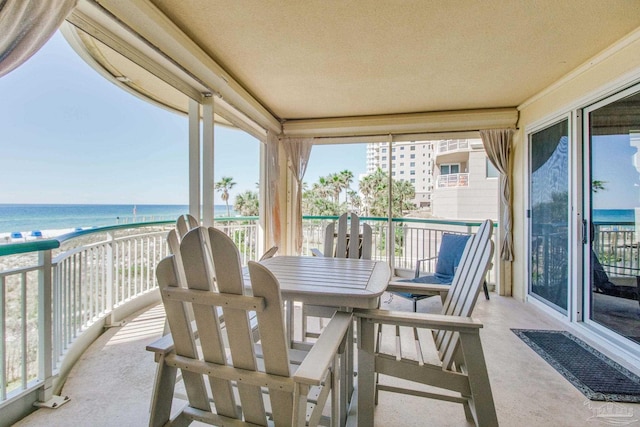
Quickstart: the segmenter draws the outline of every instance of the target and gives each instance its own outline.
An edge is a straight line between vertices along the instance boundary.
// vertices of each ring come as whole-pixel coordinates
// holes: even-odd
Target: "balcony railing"
[[[438,175],[436,183],[436,188],[466,187],[470,186],[469,185],[469,173],[455,173],[453,174],[448,174]]]
[[[98,335],[104,327],[117,324],[124,317],[156,300],[155,266],[168,252],[165,236],[175,221],[159,221],[150,223],[134,224],[105,227],[71,233],[54,240],[44,240],[13,244],[0,245],[0,409],[22,398],[22,407],[28,407],[32,402],[49,400],[54,391],[59,377],[64,379],[68,356],[77,357],[90,342],[83,343],[81,337]],[[258,226],[257,217],[216,219],[216,226],[226,231],[239,248],[244,263],[257,258]]]
[[[0,408],[6,408],[14,403],[24,409],[37,401],[46,401],[55,391],[77,357],[107,326],[116,325],[129,314],[158,300],[155,278],[155,265],[169,252],[164,238],[174,221],[161,221],[152,223],[122,225],[75,232],[55,240],[42,240],[0,246]],[[444,232],[473,233],[480,223],[418,219],[395,218],[390,222],[381,218],[363,218],[373,228],[373,259],[388,261],[395,270],[414,270],[416,260],[436,256]],[[243,263],[258,258],[259,228],[257,218],[242,218],[216,219],[216,226],[231,236],[239,248]],[[309,254],[309,248],[323,248],[324,227],[338,217],[304,217],[304,254]],[[494,282],[492,272],[489,278],[490,283]]]
[[[436,153],[441,154],[453,151],[465,150],[469,150],[469,142],[465,139],[459,140],[443,140],[438,142],[436,148]]]

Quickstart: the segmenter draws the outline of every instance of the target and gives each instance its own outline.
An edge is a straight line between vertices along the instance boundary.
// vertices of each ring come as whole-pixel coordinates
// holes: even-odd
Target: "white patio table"
[[[282,296],[287,302],[287,309],[290,314],[293,307],[293,301],[336,308],[343,311],[351,311],[355,308],[378,308],[379,298],[385,290],[390,279],[390,268],[386,262],[380,261],[323,257],[277,256],[259,262],[270,270],[280,283]],[[374,397],[371,387],[365,386],[358,394],[358,407],[372,412],[374,404]],[[345,376],[353,379],[353,357],[352,346],[348,346]],[[287,326],[292,344],[294,344],[291,321],[292,316],[287,316]],[[347,396],[351,396],[353,391],[352,381],[345,381]],[[345,417],[340,424],[345,425],[347,412],[341,408],[341,412]]]

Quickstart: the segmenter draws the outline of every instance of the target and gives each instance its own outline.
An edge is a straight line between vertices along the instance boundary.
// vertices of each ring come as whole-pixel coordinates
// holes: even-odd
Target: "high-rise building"
[[[414,185],[415,191],[415,197],[413,201],[417,207],[429,207],[431,203],[431,197],[434,183],[433,178],[433,141],[410,141],[408,142],[395,142],[389,154],[387,143],[370,143],[367,147],[367,173],[373,173],[378,167],[388,174],[391,160],[391,174],[394,179],[408,181]]]

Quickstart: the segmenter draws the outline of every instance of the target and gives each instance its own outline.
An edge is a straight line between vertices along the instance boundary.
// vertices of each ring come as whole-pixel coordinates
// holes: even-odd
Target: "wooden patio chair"
[[[452,282],[462,256],[463,251],[470,236],[469,234],[453,233],[443,233],[440,244],[437,256],[429,258],[421,259],[417,260],[415,272],[413,278],[395,280],[390,282],[388,289],[392,296],[389,301],[396,295],[411,300],[413,304],[413,311],[417,312],[417,302],[425,298],[439,295],[444,303],[450,286]],[[403,287],[403,283],[425,284],[416,291],[410,292],[397,289]],[[423,271],[420,266],[429,262],[435,261],[435,268],[431,271]],[[487,283],[484,280],[483,285],[484,294],[486,299],[490,299]]]
[[[367,369],[375,371],[375,390],[377,403],[378,391],[395,392],[459,403],[463,404],[467,419],[479,426],[497,426],[498,423],[479,333],[482,324],[470,317],[486,274],[491,264],[493,245],[491,238],[493,228],[491,220],[486,220],[476,234],[469,239],[440,314],[413,313],[381,310],[367,310],[355,311],[362,339],[359,343],[359,375],[366,375]],[[382,384],[383,375],[395,377],[449,391],[448,393],[425,391]],[[427,363],[422,353],[434,345],[438,353],[440,363]],[[377,324],[378,328],[377,334],[372,330]],[[388,332],[391,336],[385,339]]]
[[[352,213],[348,222],[348,214],[344,212],[337,221],[338,230],[335,229],[336,224],[332,222],[325,228],[324,245],[323,253],[316,249],[311,249],[313,256],[321,256],[341,258],[371,259],[371,254],[372,232],[371,226],[365,223],[360,224],[360,220],[357,214]],[[358,239],[352,239],[351,236],[358,236]],[[362,225],[362,233],[360,230],[360,225]]]
[[[372,247],[372,230],[371,226],[365,223],[361,223],[358,215],[351,213],[349,220],[348,213],[343,213],[337,221],[337,231],[336,228],[336,223],[332,222],[325,228],[324,248],[322,253],[317,249],[311,249],[313,256],[322,256],[338,258],[371,259]],[[324,326],[324,319],[331,317],[335,311],[335,308],[304,304],[302,307],[302,336],[303,340],[310,338],[317,338],[320,333],[308,331],[308,317],[315,317],[319,319],[319,323],[320,331]],[[358,236],[358,239],[352,239],[351,236]]]
[[[265,425],[269,422],[284,426],[316,425],[320,422],[323,408],[331,395],[331,421],[334,425],[340,418],[341,396],[339,392],[339,359],[346,346],[346,338],[353,316],[348,313],[337,313],[294,373],[289,362],[288,342],[283,319],[283,304],[277,279],[261,264],[249,262],[253,296],[246,295],[239,253],[231,239],[218,229],[200,227],[187,233],[180,244],[180,251],[185,269],[187,288],[179,287],[173,254],[158,263],[156,274],[171,331],[170,335],[146,347],[155,354],[158,365],[151,406],[150,426],[187,425],[194,420],[215,425]],[[171,417],[176,376],[178,368],[182,373],[188,401],[178,413]],[[185,310],[185,306],[192,306],[201,345],[198,349],[194,330]],[[249,317],[255,312],[259,327],[260,343],[254,342]],[[221,329],[217,309],[224,311],[226,328]],[[217,291],[214,287],[211,265],[217,270]],[[204,381],[208,379],[209,393]]]

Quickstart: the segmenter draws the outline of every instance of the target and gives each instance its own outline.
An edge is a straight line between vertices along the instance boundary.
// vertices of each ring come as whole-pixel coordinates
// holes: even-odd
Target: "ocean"
[[[10,233],[18,231],[24,233],[29,233],[35,230],[64,230],[80,228],[87,228],[141,222],[167,220],[174,220],[180,215],[188,212],[188,205],[135,205],[131,204],[113,205],[87,204],[0,204],[0,233]],[[226,205],[214,205],[214,217],[227,216]],[[231,217],[236,215],[231,205],[230,210]]]

